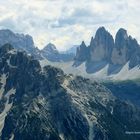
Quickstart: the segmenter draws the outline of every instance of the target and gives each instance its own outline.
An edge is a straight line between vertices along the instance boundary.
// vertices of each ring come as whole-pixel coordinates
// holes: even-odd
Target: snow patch
[[[12,134],[11,138],[8,140],[14,140],[14,134]]]
[[[0,101],[3,95],[3,93],[5,89],[4,90],[6,83],[6,78],[7,80],[6,74],[2,74],[2,76],[0,78],[0,82],[2,85],[0,91]]]
[[[85,119],[86,117],[89,127],[89,135],[88,139],[91,140],[93,140],[94,136],[93,126],[93,122],[91,121],[87,115],[86,113],[85,115]]]
[[[7,115],[7,114],[11,108],[13,103],[11,102],[10,104],[9,101],[10,96],[15,94],[16,90],[12,88],[12,89],[8,91],[6,95],[3,97],[6,97],[7,101],[6,99],[5,107],[3,111],[0,115],[0,135],[1,137],[1,133],[4,126],[5,119]]]
[[[10,60],[9,58],[7,61],[6,61],[9,67],[13,68],[17,68],[17,66],[15,66],[11,65]]]
[[[63,134],[59,134],[59,138],[60,136],[61,140],[65,140],[64,137],[64,135]]]
[[[14,54],[12,55],[17,54],[17,50],[15,49],[13,49],[7,52],[10,54]]]
[[[111,108],[111,113],[112,115],[114,110],[112,106]]]

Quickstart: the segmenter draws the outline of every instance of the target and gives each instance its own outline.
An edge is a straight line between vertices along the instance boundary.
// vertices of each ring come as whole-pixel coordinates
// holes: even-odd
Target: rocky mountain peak
[[[46,45],[43,50],[48,52],[49,53],[59,53],[55,45],[51,43],[50,43]]]
[[[77,49],[75,60],[83,62],[84,61],[88,58],[88,48],[85,43],[83,40],[81,44]]]
[[[42,56],[50,61],[56,62],[65,61],[70,61],[74,59],[74,54],[69,53],[71,54],[69,54],[65,52],[63,53],[58,51],[55,45],[51,43],[50,43],[44,47],[41,51]]]
[[[114,41],[112,36],[104,27],[100,27],[97,31],[95,35],[95,36],[94,40],[93,38],[91,39],[90,48],[90,60],[93,61],[102,61],[100,60],[106,61],[110,61],[110,58],[112,50],[114,46]]]
[[[50,61],[59,61],[59,51],[57,50],[55,45],[51,43],[47,44],[41,51],[41,53],[43,57],[48,59]]]
[[[106,27],[99,27],[96,32],[95,37],[96,38],[101,37],[101,36],[106,34],[107,33],[109,32],[104,28]]]
[[[124,38],[128,37],[127,30],[123,28],[121,28],[117,31],[116,36],[116,37],[118,36],[122,36],[120,37]]]
[[[105,28],[106,27],[101,27],[96,31],[95,38],[94,40],[98,41],[100,43],[106,43],[108,40],[109,38],[112,42],[113,41],[113,37],[112,36]]]
[[[81,46],[81,47],[86,48],[87,47],[84,41],[82,41]]]

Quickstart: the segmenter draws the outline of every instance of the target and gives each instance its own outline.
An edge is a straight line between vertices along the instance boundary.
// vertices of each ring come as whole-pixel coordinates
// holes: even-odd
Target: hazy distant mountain
[[[63,53],[72,54],[76,55],[76,51],[79,46],[80,45],[75,45]]]
[[[128,135],[128,131],[138,132],[140,129],[140,110],[130,103],[119,100],[103,85],[78,76],[67,75],[60,69],[49,66],[41,67],[39,61],[28,55],[24,52],[16,51],[11,45],[7,44],[0,48],[0,84],[1,82],[0,91],[0,139],[3,140],[138,140],[140,135]]]
[[[51,43],[50,43],[44,47],[41,51],[42,56],[46,59],[53,62],[57,62],[64,61],[62,62],[72,61],[73,60],[75,55],[72,53],[63,52],[63,53],[58,51],[55,45]]]
[[[54,44],[50,43],[44,47],[41,51],[42,56],[45,58],[46,58],[51,61],[59,61],[59,53]]]

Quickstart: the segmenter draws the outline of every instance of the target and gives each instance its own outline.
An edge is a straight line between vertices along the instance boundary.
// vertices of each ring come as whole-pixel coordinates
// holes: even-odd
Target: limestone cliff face
[[[106,61],[110,61],[111,54],[114,46],[114,41],[112,35],[107,31],[106,31],[104,27],[102,27],[97,30],[94,40],[92,37],[91,41],[89,49],[90,47],[90,61],[102,61],[102,60]]]
[[[88,62],[88,64],[96,63],[105,62],[112,65],[117,65],[122,66],[126,64],[127,63],[129,63],[129,67],[130,69],[140,64],[140,47],[136,39],[135,39],[128,35],[126,30],[122,28],[118,30],[117,35],[116,33],[115,42],[112,36],[104,27],[100,27],[97,31],[94,38],[92,36],[90,44],[87,48],[84,43],[77,49],[76,58],[76,60],[80,61],[84,61]],[[89,68],[89,65],[88,66]]]

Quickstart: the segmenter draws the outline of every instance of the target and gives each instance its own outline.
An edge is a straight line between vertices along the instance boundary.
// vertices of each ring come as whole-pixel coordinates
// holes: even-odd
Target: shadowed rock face
[[[76,55],[75,60],[80,61],[86,61],[87,60],[89,56],[88,57],[89,52],[87,46],[86,47],[84,40],[81,45],[77,48],[77,52]]]
[[[131,140],[137,140],[140,138],[137,136],[129,136],[125,134],[125,131],[138,131],[140,128],[140,110],[135,107],[135,106],[125,102],[122,102],[113,96],[109,90],[102,85],[79,76],[75,77],[71,75],[65,75],[62,70],[49,66],[41,68],[39,62],[35,60],[30,56],[23,52],[19,52],[13,49],[11,45],[8,44],[0,48],[0,106],[0,123],[3,125],[0,125],[0,134],[2,140],[6,140],[11,138],[15,140],[28,140],[26,139],[38,140],[42,139],[43,140],[87,140],[125,140],[123,139]]]
[[[50,43],[48,45],[44,47],[41,51],[43,56],[44,57],[51,61],[55,61],[55,60],[59,61],[59,53],[54,44]]]

